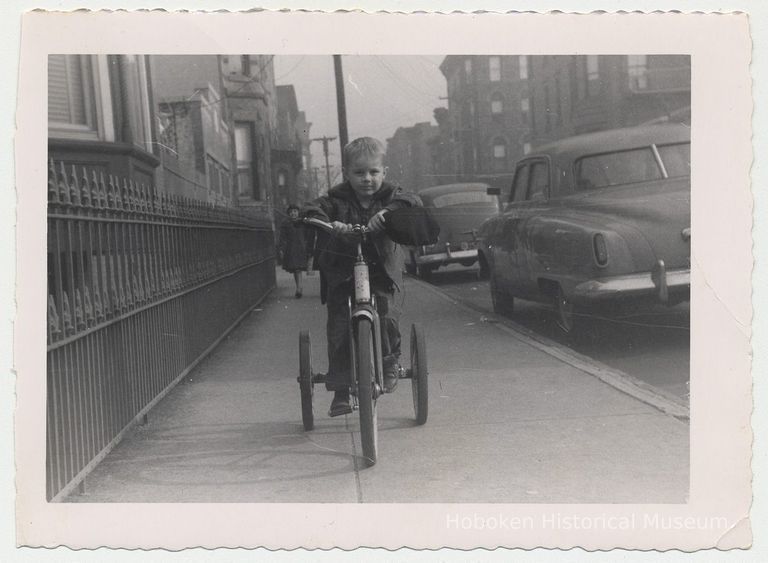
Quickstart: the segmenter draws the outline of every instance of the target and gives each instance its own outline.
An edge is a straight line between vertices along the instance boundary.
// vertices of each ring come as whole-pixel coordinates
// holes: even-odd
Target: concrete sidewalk
[[[276,290],[195,370],[150,412],[148,425],[134,428],[88,477],[85,494],[69,496],[67,502],[336,502],[683,503],[687,498],[689,478],[689,425],[625,394],[581,370],[511,335],[481,314],[453,304],[419,281],[406,280],[401,327],[404,338],[403,360],[407,363],[409,325],[417,320],[426,328],[430,375],[430,416],[426,426],[414,427],[410,384],[406,381],[379,402],[379,463],[368,470],[361,464],[357,414],[331,419],[326,414],[331,395],[316,387],[314,432],[304,432],[301,421],[298,383],[298,333],[305,327],[312,333],[314,371],[325,371],[325,308],[320,304],[318,276],[307,278],[304,299],[294,299],[292,278],[280,271]]]

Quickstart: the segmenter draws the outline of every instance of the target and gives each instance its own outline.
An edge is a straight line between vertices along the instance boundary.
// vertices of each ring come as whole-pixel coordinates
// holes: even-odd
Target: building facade
[[[294,87],[290,85],[281,85],[276,87],[277,113],[276,141],[271,153],[274,194],[274,201],[284,209],[290,204],[299,204],[314,198],[316,191],[311,188],[311,158],[309,149],[310,141],[309,131],[312,124],[307,122],[305,112],[299,111]]]
[[[150,56],[158,134],[158,149],[162,164],[158,178],[158,186],[165,192],[221,205],[234,206],[238,201],[234,189],[235,169],[233,148],[234,136],[230,126],[228,101],[222,92],[223,82],[219,57],[214,55],[198,56]]]
[[[529,59],[523,56],[462,56],[452,55],[445,58],[440,68],[447,81],[448,109],[445,128],[449,130],[454,150],[453,169],[442,169],[443,173],[454,174],[458,180],[484,181],[492,185],[499,185],[507,182],[513,170],[514,163],[523,153],[527,137],[530,133],[530,102],[527,98]]]
[[[235,183],[238,205],[243,206],[255,206],[272,213],[274,204],[274,199],[272,183],[271,150],[276,140],[277,106],[272,55],[223,55],[221,59],[223,90],[228,100],[231,122],[234,135],[234,157],[236,169]]]
[[[387,140],[387,180],[398,185],[409,191],[416,191],[440,183],[440,179],[436,176],[432,158],[432,144],[439,135],[438,127],[427,122],[422,122],[410,127],[401,127],[397,129],[392,137]]]
[[[452,55],[444,59],[440,68],[447,81],[448,109],[438,120],[440,135],[432,144],[436,173],[448,178],[484,181],[502,188],[508,184],[516,161],[537,145],[582,133],[668,120],[690,123],[690,57],[674,55],[612,55],[546,56],[506,55],[502,56]]]
[[[130,55],[48,55],[48,138],[49,158],[66,165],[83,166],[99,174],[118,176],[148,186],[155,186],[156,170],[160,162],[155,143],[154,114],[151,81],[147,57]]]

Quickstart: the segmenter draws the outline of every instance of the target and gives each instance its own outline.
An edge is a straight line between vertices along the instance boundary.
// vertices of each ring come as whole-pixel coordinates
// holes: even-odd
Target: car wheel
[[[432,267],[425,265],[417,265],[417,273],[418,277],[425,281],[429,281],[431,279],[432,271],[433,271]]]
[[[478,260],[479,262],[479,273],[478,275],[481,280],[487,279],[489,278],[490,270],[487,261],[481,253]]]
[[[558,286],[555,296],[556,323],[560,330],[567,334],[571,333],[574,328],[574,305],[568,300],[560,286]]]
[[[416,259],[414,253],[410,251],[409,260],[405,264],[405,269],[408,274],[412,275],[416,275],[417,269]]]
[[[493,272],[491,272],[490,279],[490,290],[494,312],[501,315],[508,316],[512,314],[514,309],[514,298],[508,295],[502,290],[499,288],[496,276]]]

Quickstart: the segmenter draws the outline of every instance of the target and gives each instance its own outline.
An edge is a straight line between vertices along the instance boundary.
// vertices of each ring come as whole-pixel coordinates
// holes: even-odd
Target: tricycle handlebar
[[[302,222],[321,229],[327,232],[332,233],[335,231],[331,223],[322,220],[314,217],[306,217],[301,219]],[[351,227],[353,227],[353,233],[360,234],[364,234],[370,231],[365,225],[356,224]]]

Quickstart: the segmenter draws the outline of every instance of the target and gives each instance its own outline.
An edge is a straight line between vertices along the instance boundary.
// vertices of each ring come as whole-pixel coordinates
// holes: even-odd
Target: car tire
[[[417,267],[416,260],[414,253],[410,251],[409,256],[409,260],[405,264],[405,270],[407,274],[412,275],[416,275],[417,271]]]
[[[478,272],[479,279],[484,280],[489,278],[490,272],[489,266],[484,256],[480,254],[478,259],[479,267],[479,274]]]
[[[431,266],[423,265],[417,265],[417,274],[419,278],[425,281],[429,281],[431,279],[432,275],[433,268]]]
[[[505,293],[502,289],[499,288],[495,273],[491,272],[490,275],[490,291],[494,313],[505,316],[511,316],[514,311],[514,298]]]
[[[555,299],[556,323],[559,329],[566,334],[572,334],[575,327],[574,305],[568,300],[563,291],[561,286],[558,285],[555,295]]]

